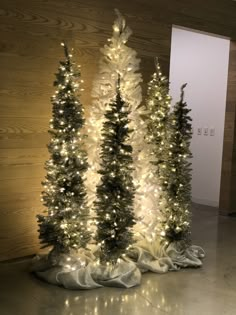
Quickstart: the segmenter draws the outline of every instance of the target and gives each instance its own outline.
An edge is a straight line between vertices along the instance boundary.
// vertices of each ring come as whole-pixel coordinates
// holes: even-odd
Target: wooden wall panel
[[[183,26],[230,37],[236,39],[236,3],[232,1],[210,0],[168,0],[134,0],[128,1],[112,0],[38,0],[34,1],[22,0],[1,0],[0,11],[0,142],[0,261],[34,253],[38,250],[37,231],[35,215],[43,210],[40,202],[41,182],[45,174],[43,166],[48,155],[46,145],[50,139],[47,132],[51,111],[50,97],[53,92],[53,81],[58,62],[62,56],[61,41],[66,40],[70,46],[75,48],[75,55],[82,68],[82,76],[85,81],[85,92],[81,99],[88,113],[91,102],[90,93],[92,80],[97,70],[99,55],[99,48],[103,46],[110,35],[115,16],[113,10],[116,6],[125,15],[127,22],[133,30],[133,34],[129,42],[131,47],[136,49],[141,59],[141,70],[144,78],[143,89],[145,95],[146,83],[154,69],[153,64],[153,57],[158,55],[160,59],[164,73],[168,75],[172,24]],[[234,122],[230,113],[225,116],[228,121],[228,126],[234,128]],[[224,135],[232,144],[232,131]],[[230,103],[233,113],[235,104],[234,100]],[[232,167],[225,160],[225,169]]]
[[[222,161],[221,182],[220,197],[220,201],[219,206],[221,214],[226,215],[236,212],[236,141],[235,129],[236,111],[236,42],[231,41],[230,48],[229,62],[228,83],[227,93],[226,108],[225,119],[224,140]]]

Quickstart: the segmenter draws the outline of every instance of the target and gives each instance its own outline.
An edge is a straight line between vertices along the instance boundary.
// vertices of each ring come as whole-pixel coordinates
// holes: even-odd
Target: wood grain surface
[[[136,49],[141,61],[141,70],[144,80],[143,91],[145,95],[145,84],[153,71],[153,57],[159,56],[164,72],[168,75],[169,67],[171,32],[172,24],[226,36],[236,40],[236,2],[223,0],[168,0],[132,0],[128,1],[114,0],[1,0],[0,5],[0,127],[0,234],[0,261],[35,253],[39,248],[35,215],[43,210],[40,200],[41,184],[45,174],[43,166],[48,155],[46,146],[49,140],[47,132],[51,111],[50,97],[53,93],[53,80],[62,52],[60,43],[63,39],[72,47],[74,47],[76,60],[82,66],[82,76],[85,81],[85,91],[81,99],[88,113],[91,102],[90,93],[92,81],[97,70],[100,53],[99,50],[111,35],[112,25],[115,17],[113,9],[118,8],[124,15],[133,32],[128,45]],[[229,113],[227,119],[234,129],[234,121]],[[235,115],[235,100],[230,104]],[[228,137],[233,137],[231,132]]]
[[[226,215],[233,213],[236,213],[236,139],[235,134],[236,130],[235,126],[236,112],[236,52],[236,42],[231,40],[230,48],[229,63],[228,82],[227,91],[226,110],[225,117],[224,140],[223,152],[222,161],[221,182],[220,197],[220,202],[219,206],[221,214]]]

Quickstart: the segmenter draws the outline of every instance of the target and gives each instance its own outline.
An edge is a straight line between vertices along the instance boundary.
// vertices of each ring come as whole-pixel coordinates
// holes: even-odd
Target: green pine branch
[[[100,262],[115,263],[124,254],[132,242],[132,227],[135,223],[133,210],[134,188],[132,177],[132,147],[127,143],[131,131],[128,127],[129,120],[128,116],[129,112],[125,103],[121,98],[120,93],[118,88],[116,99],[110,105],[105,114],[106,119],[103,125],[102,134],[103,141],[101,147],[101,168],[99,172],[101,176],[100,182],[97,186],[97,199],[95,203],[95,207],[97,218],[97,234],[96,238],[101,248]]]
[[[68,252],[72,249],[85,248],[90,238],[90,233],[87,226],[88,217],[87,196],[84,183],[85,177],[85,173],[88,167],[86,152],[83,147],[83,137],[81,132],[85,122],[83,112],[84,111],[78,97],[78,92],[80,84],[80,71],[72,59],[72,55],[65,44],[63,44],[65,58],[62,62],[61,60],[54,84],[57,89],[51,100],[52,104],[52,113],[53,117],[50,122],[50,131],[51,139],[48,148],[50,159],[45,163],[46,177],[43,183],[44,189],[42,193],[42,199],[43,203],[46,208],[46,215],[38,215],[39,229],[39,237],[43,247],[52,246],[62,252]]]
[[[167,241],[170,242],[178,240],[184,240],[185,242],[189,242],[190,227],[190,215],[191,193],[191,164],[189,160],[192,156],[190,149],[191,136],[192,136],[191,118],[189,115],[190,109],[187,108],[187,104],[184,101],[184,89],[186,85],[185,83],[181,88],[181,92],[180,101],[176,103],[169,117],[168,124],[168,131],[166,141],[166,148],[164,156],[164,162],[160,169],[160,184],[162,189],[160,195],[160,205],[163,216],[162,227],[162,234]]]

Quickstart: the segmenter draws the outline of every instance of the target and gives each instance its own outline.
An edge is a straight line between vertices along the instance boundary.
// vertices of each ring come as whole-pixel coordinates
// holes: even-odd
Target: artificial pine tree
[[[160,164],[159,179],[161,188],[160,199],[160,204],[163,216],[162,220],[162,230],[161,235],[169,242],[181,240],[189,243],[190,225],[190,216],[191,190],[191,164],[188,159],[192,157],[190,150],[190,143],[192,134],[191,121],[191,117],[187,114],[190,112],[184,99],[184,89],[186,85],[185,83],[181,88],[181,92],[180,101],[176,103],[169,117],[167,140],[168,151],[165,147],[165,151],[163,155],[164,162]]]
[[[104,113],[110,102],[116,99],[117,74],[120,74],[120,93],[121,97],[130,107],[130,126],[134,131],[130,136],[130,142],[133,148],[133,157],[134,167],[133,178],[136,191],[134,202],[134,209],[138,224],[135,225],[135,233],[137,237],[152,239],[154,221],[157,216],[155,196],[156,185],[153,173],[152,166],[149,162],[150,156],[150,148],[145,139],[146,131],[145,123],[141,117],[145,109],[140,106],[142,99],[142,94],[141,87],[142,77],[139,71],[140,60],[137,56],[137,52],[128,45],[128,41],[132,33],[124,18],[118,10],[115,10],[117,17],[113,25],[113,33],[111,37],[101,50],[102,54],[99,64],[99,73],[94,82],[92,93],[94,99],[92,109],[88,121],[89,126],[88,131],[91,140],[88,145],[90,153],[89,160],[90,168],[88,172],[88,191],[93,192],[100,178],[99,173],[96,177],[93,172],[99,170],[99,157],[101,133],[104,117]],[[91,201],[95,200],[95,192],[89,195]]]
[[[100,177],[97,171],[99,170],[100,165],[99,156],[101,140],[101,134],[104,118],[104,114],[110,103],[116,99],[117,81],[117,75],[120,74],[120,92],[123,100],[128,103],[130,107],[134,108],[140,104],[142,97],[140,83],[142,81],[141,74],[137,72],[140,62],[135,51],[131,48],[127,46],[127,42],[132,32],[130,28],[128,27],[124,18],[117,9],[115,10],[117,17],[113,25],[113,33],[111,37],[101,50],[102,55],[99,61],[99,72],[94,81],[92,90],[93,102],[91,111],[87,121],[88,127],[88,133],[90,137],[90,142],[88,146],[91,153],[88,158],[90,167],[88,173],[88,191],[95,192],[96,187]],[[95,199],[95,193],[92,193],[88,198],[93,202]],[[94,175],[95,172],[97,176]]]
[[[81,131],[85,121],[83,115],[83,108],[78,98],[78,91],[80,84],[80,71],[73,61],[66,45],[62,43],[64,48],[65,58],[60,64],[54,84],[57,89],[51,100],[52,104],[53,118],[50,122],[50,130],[51,140],[48,146],[50,158],[45,164],[45,168],[47,172],[46,179],[43,183],[45,189],[42,194],[42,201],[47,208],[46,215],[38,215],[39,229],[39,237],[44,247],[51,246],[59,253],[68,253],[79,248],[85,248],[90,238],[90,233],[87,224],[89,211],[86,202],[86,192],[84,184],[85,177],[85,173],[88,167],[87,159],[87,155],[83,147],[83,137]]]
[[[152,143],[152,153],[153,157],[152,164],[156,165],[156,171],[157,177],[159,174],[159,169],[161,165],[164,161],[164,157],[167,144],[166,141],[167,130],[168,128],[167,124],[169,115],[171,98],[169,94],[169,82],[167,78],[162,74],[158,58],[156,58],[155,63],[156,70],[152,76],[151,80],[148,84],[148,90],[146,104],[148,114],[146,118],[147,118],[147,138],[150,143]]]
[[[97,199],[95,203],[95,208],[97,219],[97,241],[101,248],[100,262],[104,263],[110,263],[115,264],[120,257],[125,253],[132,241],[132,233],[131,229],[135,222],[133,210],[134,188],[132,177],[132,146],[127,143],[131,131],[128,126],[129,122],[129,112],[128,107],[121,97],[119,85],[118,87],[116,99],[111,102],[109,107],[105,113],[105,120],[103,124],[102,134],[103,140],[101,147],[101,167],[99,172],[101,176],[100,182],[97,186]]]
[[[146,105],[145,103],[147,111],[145,116],[144,114],[144,119],[146,123],[147,133],[146,138],[148,143],[151,144],[150,151],[150,156],[148,160],[152,165],[154,167],[150,168],[155,176],[154,180],[155,184],[154,195],[153,193],[154,199],[153,203],[156,209],[153,213],[152,218],[152,232],[153,238],[156,238],[160,232],[160,228],[159,223],[163,214],[159,213],[164,211],[158,203],[158,192],[160,188],[159,186],[160,167],[164,162],[164,158],[167,146],[167,131],[168,127],[167,124],[169,115],[171,98],[168,93],[169,93],[169,82],[167,78],[161,73],[161,68],[157,57],[155,60],[155,65],[156,71],[153,73],[151,81],[148,83],[148,87]]]

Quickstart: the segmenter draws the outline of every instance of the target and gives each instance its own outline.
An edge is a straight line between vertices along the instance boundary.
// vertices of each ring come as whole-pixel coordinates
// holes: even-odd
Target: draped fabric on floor
[[[135,262],[138,267],[142,272],[151,271],[157,273],[165,273],[169,271],[177,270],[181,268],[190,267],[198,267],[202,266],[202,259],[204,258],[205,254],[204,250],[199,246],[193,245],[185,246],[181,241],[177,242],[173,242],[168,245],[163,245],[158,241],[152,242],[148,242],[145,240],[138,242],[134,245],[129,253],[129,257]]]
[[[48,254],[37,256],[32,260],[31,270],[36,276],[45,281],[52,284],[62,286],[68,289],[82,289],[84,290],[98,288],[103,286],[129,288],[139,285],[141,281],[141,272],[165,273],[169,271],[174,271],[181,268],[192,267],[200,267],[205,254],[203,249],[197,245],[184,246],[182,242],[174,242],[167,245],[162,245],[159,241],[151,242],[144,240],[136,243],[131,249],[125,258],[120,259],[115,265],[102,265],[97,263],[96,252],[93,248],[89,250],[80,249],[79,251],[71,254],[62,254],[52,251]]]

